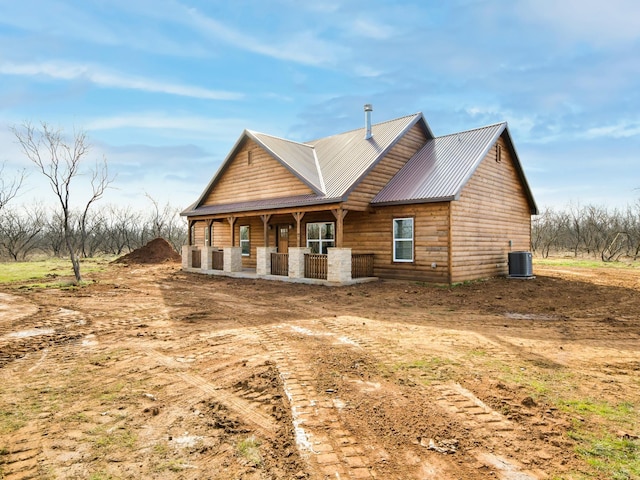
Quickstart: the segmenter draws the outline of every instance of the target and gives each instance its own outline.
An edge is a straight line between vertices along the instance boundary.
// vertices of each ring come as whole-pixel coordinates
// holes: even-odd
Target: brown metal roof
[[[363,128],[303,143],[295,142],[261,133],[245,130],[198,200],[181,214],[188,216],[271,209],[339,202],[345,200],[349,193],[404,135],[416,124],[420,124],[427,135],[427,142],[374,198],[371,204],[386,205],[446,201],[456,200],[482,160],[499,137],[503,136],[513,158],[515,166],[528,199],[532,214],[537,213],[537,208],[516,152],[506,122],[435,138],[421,112],[420,113],[372,125],[372,138],[366,140]],[[219,205],[201,205],[239,149],[247,138],[251,138],[296,176],[313,190],[314,194]]]
[[[231,212],[241,212],[298,207],[340,202],[342,198],[333,198],[309,194],[286,197],[266,199],[225,204],[206,205],[198,207],[193,205],[180,214],[184,216],[201,216],[221,214],[225,214]]]
[[[295,142],[266,134],[245,130],[228,155],[197,201],[181,214],[186,215],[197,215],[203,207],[201,204],[215,185],[246,139],[250,138],[260,145],[278,161],[314,191],[316,203],[325,203],[345,196],[376,164],[396,143],[413,126],[419,122],[429,138],[433,136],[421,112],[396,119],[372,125],[372,138],[364,139],[364,128],[358,129],[305,143]],[[268,200],[262,202],[269,204]]]
[[[449,201],[458,199],[463,188],[499,137],[505,133],[505,140],[514,160],[516,169],[521,180],[533,214],[537,209],[505,122],[436,138],[428,141],[374,198],[371,203],[380,205],[405,204],[427,202]]]

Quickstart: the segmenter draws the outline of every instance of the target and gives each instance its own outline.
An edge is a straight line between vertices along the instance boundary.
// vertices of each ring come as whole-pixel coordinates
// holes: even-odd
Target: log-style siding
[[[268,153],[253,141],[248,139],[229,164],[218,180],[213,190],[209,194],[201,205],[222,204],[306,194],[312,193],[311,189]],[[248,152],[251,152],[251,158],[249,162]]]
[[[382,207],[369,212],[350,212],[345,219],[345,247],[350,247],[354,253],[374,253],[374,275],[385,278],[407,279],[441,283],[449,282],[448,248],[449,230],[449,204],[445,202],[437,203]],[[393,262],[393,218],[414,217],[414,262],[410,263]],[[435,263],[435,268],[431,265]]]
[[[513,160],[501,137],[497,143],[501,151],[498,162],[497,147],[493,146],[463,190],[459,200],[451,202],[452,210],[452,282],[508,274],[508,251],[530,250],[530,207],[514,166]]]
[[[350,210],[364,210],[368,208],[370,202],[375,196],[407,162],[425,143],[427,139],[423,130],[419,125],[415,125],[402,137],[368,174],[350,194],[343,208]]]

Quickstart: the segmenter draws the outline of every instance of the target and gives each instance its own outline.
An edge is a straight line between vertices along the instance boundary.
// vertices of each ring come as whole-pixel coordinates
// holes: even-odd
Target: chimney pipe
[[[364,106],[365,120],[365,139],[368,140],[372,138],[372,134],[371,129],[372,128],[371,121],[371,113],[373,109],[371,104],[365,104]]]

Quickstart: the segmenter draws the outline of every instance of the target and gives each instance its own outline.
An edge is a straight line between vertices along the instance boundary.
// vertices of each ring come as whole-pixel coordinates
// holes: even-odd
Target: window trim
[[[392,246],[393,254],[392,258],[394,263],[415,263],[415,221],[414,217],[399,217],[397,218],[393,218],[392,223]],[[406,220],[411,220],[411,238],[396,238],[396,230],[395,226],[397,221],[403,221]],[[396,242],[411,242],[411,259],[403,259],[397,258],[396,251]]]
[[[325,221],[320,221],[318,222],[309,222],[305,224],[305,229],[306,247],[310,249],[310,241],[318,244],[318,250],[319,254],[323,254],[323,244],[331,243],[332,245],[325,247],[328,248],[334,248],[336,240],[336,227],[335,222]],[[333,237],[332,239],[326,239],[322,238],[314,239],[309,240],[309,226],[314,225],[319,225],[321,229],[321,225],[328,225],[332,225]]]
[[[241,249],[241,256],[246,257],[250,257],[251,250],[250,235],[250,226],[248,225],[240,225],[239,228],[239,245]],[[247,229],[247,238],[246,240],[242,238],[242,231],[243,227]],[[243,243],[246,243],[247,247],[248,253],[244,253],[243,250]]]

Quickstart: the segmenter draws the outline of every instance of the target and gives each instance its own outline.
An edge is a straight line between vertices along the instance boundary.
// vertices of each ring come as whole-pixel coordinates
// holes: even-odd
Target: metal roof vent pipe
[[[364,106],[365,120],[365,139],[368,140],[372,138],[372,128],[371,117],[372,113],[371,113],[373,109],[371,104],[365,104]]]

